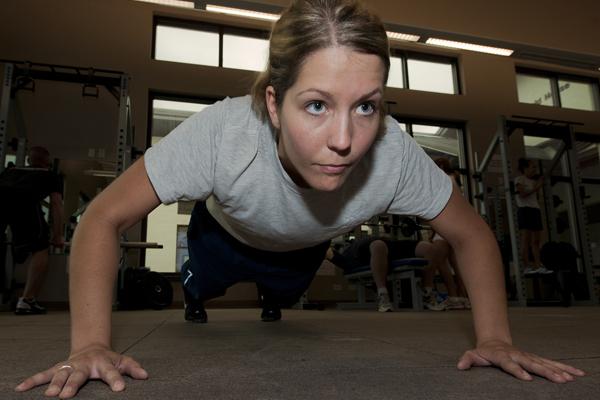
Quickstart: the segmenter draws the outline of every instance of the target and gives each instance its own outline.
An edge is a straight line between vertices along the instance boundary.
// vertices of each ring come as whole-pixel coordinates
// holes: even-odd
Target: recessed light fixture
[[[279,19],[281,15],[250,10],[222,6],[207,4],[205,9],[207,11],[232,15],[258,19],[264,20],[275,21]]]
[[[415,42],[419,40],[420,36],[389,31],[386,31],[388,38],[393,40],[410,41]]]
[[[162,5],[180,7],[193,9],[195,4],[191,1],[175,0],[136,0],[138,1],[157,4]]]
[[[454,41],[442,39],[434,38],[430,38],[425,42],[428,44],[459,49],[474,51],[498,55],[503,56],[508,56],[512,55],[514,51],[510,49],[499,48],[495,47],[486,46],[463,42]]]

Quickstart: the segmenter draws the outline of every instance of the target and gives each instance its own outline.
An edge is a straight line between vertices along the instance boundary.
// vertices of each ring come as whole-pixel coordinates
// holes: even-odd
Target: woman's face
[[[286,93],[281,107],[277,107],[274,89],[270,85],[266,92],[267,106],[272,124],[279,131],[278,142],[278,155],[285,170],[297,185],[330,192],[340,187],[353,169],[371,146],[377,135],[381,119],[379,109],[383,94],[384,63],[377,55],[359,53],[347,47],[330,47],[313,52],[305,61],[294,84]]]
[[[535,163],[531,160],[530,160],[527,167],[524,172],[525,176],[529,178],[531,178],[535,176],[537,172],[537,168]]]

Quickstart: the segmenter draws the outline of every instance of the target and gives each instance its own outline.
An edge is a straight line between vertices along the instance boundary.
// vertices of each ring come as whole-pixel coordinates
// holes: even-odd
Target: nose
[[[345,154],[349,152],[351,147],[353,132],[352,122],[350,116],[346,115],[337,115],[332,121],[332,126],[330,127],[327,144],[328,148],[337,153]]]

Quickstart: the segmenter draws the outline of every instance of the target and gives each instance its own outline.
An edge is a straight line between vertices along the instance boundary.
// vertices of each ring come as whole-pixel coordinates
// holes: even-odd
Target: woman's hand
[[[573,381],[575,376],[585,376],[584,372],[571,366],[543,358],[533,354],[523,352],[509,344],[498,340],[480,343],[477,348],[468,351],[462,356],[457,365],[458,369],[463,370],[469,369],[473,366],[496,366],[522,380],[529,381],[533,379],[530,373],[546,378],[551,381],[557,383],[564,383]]]
[[[44,394],[51,397],[70,398],[76,395],[79,389],[90,379],[100,379],[109,385],[112,391],[121,391],[125,389],[125,383],[122,375],[128,375],[135,379],[147,379],[148,373],[133,358],[116,353],[103,346],[91,346],[71,355],[67,361],[61,362],[46,370],[28,378],[18,385],[15,390],[21,392],[43,384],[50,383]]]

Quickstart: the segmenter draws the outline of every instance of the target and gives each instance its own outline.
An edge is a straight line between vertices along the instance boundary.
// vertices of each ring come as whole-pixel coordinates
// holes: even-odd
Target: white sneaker
[[[537,273],[537,269],[534,269],[530,267],[526,267],[528,268],[525,268],[524,273],[525,275],[529,275]]]
[[[378,295],[378,302],[377,300],[378,306],[378,311],[381,312],[389,312],[393,311],[393,307],[390,300],[389,295],[386,293],[382,293]]]
[[[466,308],[464,301],[459,297],[448,297],[444,302],[447,310],[462,310]]]
[[[425,308],[432,311],[445,311],[446,307],[447,299],[442,302],[438,302],[434,293],[431,295],[427,295],[423,297],[423,303]]]
[[[542,266],[542,267],[539,268],[535,270],[535,273],[542,274],[551,274],[555,272],[552,270],[550,270]]]

